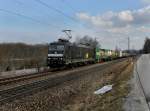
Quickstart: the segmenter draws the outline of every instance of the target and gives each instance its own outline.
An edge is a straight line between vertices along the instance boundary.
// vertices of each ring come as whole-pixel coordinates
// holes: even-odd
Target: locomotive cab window
[[[50,45],[49,48],[49,50],[64,50],[64,45]]]

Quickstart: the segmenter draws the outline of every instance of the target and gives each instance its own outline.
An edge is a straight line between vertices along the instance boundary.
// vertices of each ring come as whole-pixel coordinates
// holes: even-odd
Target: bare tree
[[[30,68],[39,66],[43,66],[46,65],[46,61],[48,48],[48,44],[42,44],[32,45],[21,43],[4,43],[0,44],[0,71],[5,70],[9,68],[15,67],[13,68],[18,69],[22,69],[23,67]]]
[[[95,39],[97,38],[94,38],[88,35],[85,35],[85,36],[81,38],[79,37],[76,38],[76,42],[77,44],[81,44],[88,45],[95,48],[95,47],[100,46],[99,42]]]

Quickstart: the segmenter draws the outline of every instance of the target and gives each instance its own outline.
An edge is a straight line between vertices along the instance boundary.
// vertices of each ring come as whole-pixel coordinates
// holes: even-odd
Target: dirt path
[[[60,85],[54,88],[46,90],[47,91],[40,92],[29,97],[14,101],[13,103],[6,104],[0,107],[0,111],[121,111],[122,109],[123,97],[124,99],[127,95],[129,91],[129,86],[127,83],[128,79],[129,80],[132,73],[133,68],[133,64],[131,64],[131,62],[126,60],[126,61],[121,62],[113,64],[111,67],[107,67],[101,70],[95,69],[95,70],[92,74],[90,73],[83,77],[77,80],[70,81]],[[109,92],[103,95],[94,95],[93,92],[98,89],[107,84],[114,84],[113,89]]]

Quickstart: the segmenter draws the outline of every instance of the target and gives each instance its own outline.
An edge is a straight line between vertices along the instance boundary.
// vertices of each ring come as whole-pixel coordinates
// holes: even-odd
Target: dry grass
[[[129,92],[129,88],[130,88],[127,82],[129,79],[131,75],[133,67],[133,65],[129,64],[131,65],[125,66],[126,67],[124,71],[120,73],[117,71],[120,71],[121,68],[120,68],[116,71],[109,73],[105,75],[101,79],[97,81],[93,81],[89,89],[86,90],[75,97],[73,98],[73,102],[67,106],[66,105],[66,109],[64,111],[68,110],[66,111],[122,111],[122,108],[123,98],[125,98]],[[103,95],[93,95],[94,90],[99,88],[104,85],[106,85],[107,84],[114,84],[114,86],[111,92],[109,92]]]
[[[97,71],[93,72],[93,74],[88,74],[88,75],[77,80],[70,81],[60,85],[54,88],[35,94],[32,96],[17,100],[12,103],[6,104],[0,107],[0,111],[121,111],[122,109],[123,97],[124,99],[127,95],[129,91],[129,86],[127,82],[131,75],[133,67],[133,65],[126,61],[123,61],[125,62],[115,64],[111,67],[103,69],[105,70]],[[101,87],[107,84],[114,84],[113,90],[103,95],[94,95],[93,92]]]

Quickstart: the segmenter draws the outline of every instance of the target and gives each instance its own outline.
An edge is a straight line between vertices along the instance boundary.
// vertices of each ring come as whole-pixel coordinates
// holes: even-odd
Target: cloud
[[[126,42],[124,43],[120,43],[120,41],[125,40],[128,36],[131,37],[132,43],[133,41],[132,45],[136,48],[139,49],[143,47],[143,45],[145,37],[150,35],[150,6],[148,6],[143,8],[135,10],[124,10],[119,12],[115,12],[111,11],[101,14],[94,15],[90,15],[90,14],[85,12],[81,12],[76,14],[77,19],[78,19],[86,24],[94,30],[98,32],[100,33],[98,34],[93,34],[101,39],[104,38],[102,41],[103,46],[110,48],[111,47],[115,47],[115,45],[119,44],[123,49],[127,48]]]
[[[132,10],[134,11],[127,10],[116,13],[117,12],[106,12],[105,14],[93,16],[83,12],[79,13],[76,14],[77,18],[84,22],[89,23],[94,26],[101,27],[118,27],[118,28],[122,27],[126,27],[130,25],[142,25],[149,24],[150,22],[150,6],[137,10]]]
[[[150,4],[150,0],[142,0],[142,2],[146,4]]]
[[[149,32],[150,34],[150,27],[140,26],[142,27],[138,27],[137,30],[137,31],[141,31],[146,33]]]
[[[118,14],[118,18],[122,21],[127,22],[132,22],[134,19],[131,11],[123,11]]]

